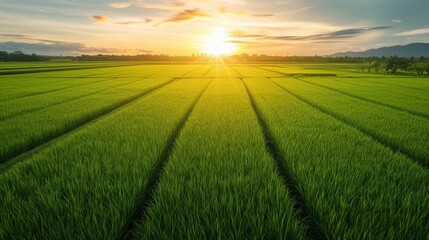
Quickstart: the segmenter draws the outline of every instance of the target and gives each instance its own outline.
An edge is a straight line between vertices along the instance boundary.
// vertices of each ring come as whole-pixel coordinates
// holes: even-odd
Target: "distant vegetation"
[[[338,57],[334,58],[321,56],[273,56],[262,54],[241,54],[222,57],[222,61],[230,63],[235,62],[245,63],[248,62],[254,62],[258,63],[263,62],[307,62],[346,63],[356,63],[361,62],[363,58]],[[195,54],[187,56],[186,55],[180,56],[175,56],[160,54],[149,54],[129,56],[130,55],[84,55],[71,58],[75,61],[161,61],[184,62],[212,62],[214,57],[204,54]]]
[[[242,54],[223,57],[222,61],[226,63],[254,63],[277,62],[298,62],[321,63],[353,63],[357,64],[357,70],[362,72],[391,74],[406,73],[420,76],[429,75],[429,61],[426,57],[414,58],[415,57],[407,58],[395,56],[387,57],[337,57],[315,56],[272,56],[261,54]],[[26,54],[20,51],[9,53],[5,51],[0,51],[0,62],[31,62],[55,60],[56,61],[63,59],[74,61],[90,62],[95,61],[149,61],[180,62],[213,62],[213,57],[205,54],[185,56],[173,56],[162,54],[126,55],[92,55],[70,56],[63,57],[59,56],[42,56],[34,54]]]
[[[20,51],[16,51],[11,53],[9,53],[5,51],[0,51],[0,62],[34,62],[47,61],[50,59],[47,57],[41,56],[34,54],[26,54]]]
[[[388,74],[396,74],[399,72],[412,73],[416,75],[429,75],[429,61],[423,57],[418,59],[413,58],[404,58],[396,56],[392,56],[388,58],[377,58],[366,60],[362,62],[358,65],[358,70],[369,73],[372,72],[378,73],[381,72]]]

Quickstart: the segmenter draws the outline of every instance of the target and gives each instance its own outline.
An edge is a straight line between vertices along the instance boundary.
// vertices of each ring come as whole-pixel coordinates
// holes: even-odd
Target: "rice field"
[[[337,64],[300,64],[296,63],[234,64],[219,63],[207,64],[176,64],[125,62],[88,62],[80,63],[54,62],[50,63],[1,63],[0,71],[0,239],[429,239],[429,78],[359,73]]]

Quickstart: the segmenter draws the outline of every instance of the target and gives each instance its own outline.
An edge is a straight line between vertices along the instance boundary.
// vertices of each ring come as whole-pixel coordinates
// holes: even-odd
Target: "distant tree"
[[[381,69],[382,71],[382,63],[379,61],[374,61],[373,66],[375,73],[378,73]]]
[[[426,63],[424,68],[427,74],[428,76],[429,74],[429,63]]]
[[[410,67],[410,63],[405,59],[403,58],[399,58],[399,57],[395,55],[388,58],[386,63],[387,63],[386,67],[387,71],[393,73],[391,74],[396,74],[398,70],[399,69],[406,70],[408,71]]]
[[[371,71],[371,69],[375,68],[375,67],[377,63],[377,61],[371,61],[367,63],[367,69],[369,74]]]
[[[420,63],[415,63],[411,64],[411,70],[415,73],[417,74],[415,75],[423,75],[426,70],[426,68],[428,64],[424,63],[422,63],[418,62]]]

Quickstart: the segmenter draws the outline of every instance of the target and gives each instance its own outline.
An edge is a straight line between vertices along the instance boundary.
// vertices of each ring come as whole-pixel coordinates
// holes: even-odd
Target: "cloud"
[[[391,28],[390,26],[378,26],[380,27],[364,28],[353,28],[320,34],[300,36],[275,36],[259,34],[247,34],[239,31],[231,32],[231,37],[236,38],[244,38],[253,39],[266,40],[289,41],[303,41],[307,40],[312,41],[322,41],[335,40],[355,37],[370,31],[374,31],[383,30]]]
[[[100,15],[93,15],[95,16],[91,16],[91,18],[94,22],[99,23],[107,22],[110,21],[110,18],[106,16]]]
[[[126,2],[114,2],[116,3],[111,3],[107,5],[113,8],[127,8],[132,5],[130,4],[132,3]]]
[[[174,22],[177,23],[191,20],[195,18],[207,17],[211,15],[197,8],[194,9],[189,9],[180,11],[170,18],[165,20],[158,24],[157,25],[164,23],[170,22]]]
[[[59,42],[53,43],[48,43],[42,42],[36,43],[14,42],[8,41],[10,42],[0,42],[0,49],[4,51],[12,52],[18,50],[28,54],[33,53],[41,55],[74,55],[87,54],[110,53],[110,54],[117,53],[126,53],[126,51],[114,48],[101,48],[87,47],[83,44],[79,43]]]
[[[148,19],[143,20],[139,21],[128,21],[118,22],[115,24],[126,25],[142,24],[144,24],[151,23],[153,20],[148,18]]]
[[[396,23],[400,23],[403,21],[400,19],[392,19],[392,22]]]
[[[242,16],[259,17],[271,17],[275,15],[271,14],[251,14],[243,10],[227,8],[228,7],[221,7],[217,9],[217,12],[220,14],[232,14]]]
[[[394,35],[396,36],[413,36],[420,35],[429,34],[429,28],[419,28],[421,29],[417,29],[409,31],[398,33]]]
[[[0,38],[7,39],[14,39],[8,41],[0,42],[0,50],[5,51],[11,52],[19,50],[25,53],[31,54],[33,53],[41,55],[70,55],[93,54],[128,54],[137,52],[141,52],[150,53],[150,50],[136,49],[128,49],[106,48],[87,47],[87,46],[81,43],[68,42],[37,38],[29,35],[15,34],[0,34]]]
[[[0,38],[11,39],[15,40],[18,39],[28,41],[33,41],[45,43],[60,43],[61,41],[50,40],[46,39],[35,38],[35,37],[29,35],[17,34],[0,34]]]
[[[5,38],[31,38],[31,36],[30,35],[16,34],[0,34],[0,37]]]
[[[180,8],[182,8],[186,6],[185,2],[178,0],[174,0],[176,1],[172,1],[165,3],[146,3],[142,1],[138,2],[137,5],[143,8],[153,9],[166,10],[176,10]]]
[[[275,15],[273,14],[252,14],[249,16],[254,17],[272,17]]]
[[[241,15],[245,15],[248,14],[244,11],[242,10],[227,8],[225,7],[221,7],[217,9],[217,12],[221,14],[230,14]]]

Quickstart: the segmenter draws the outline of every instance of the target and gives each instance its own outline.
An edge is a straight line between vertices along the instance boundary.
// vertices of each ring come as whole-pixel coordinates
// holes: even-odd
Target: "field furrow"
[[[358,89],[364,88],[372,92],[392,95],[399,96],[412,99],[417,99],[423,101],[429,101],[429,95],[424,93],[423,94],[418,91],[414,91],[393,86],[387,86],[383,84],[379,83],[374,83],[366,81],[363,78],[358,80],[349,78],[334,78],[335,82],[339,82],[341,84],[345,84],[350,86],[350,89],[353,89],[355,86]]]
[[[92,65],[86,66],[66,67],[47,68],[41,69],[34,69],[36,68],[31,69],[23,68],[12,70],[2,70],[0,71],[0,75],[16,75],[21,74],[38,73],[55,72],[72,71],[88,69],[107,68],[118,67],[118,65],[113,64],[105,64],[107,65],[96,66],[98,65],[90,66]]]
[[[247,78],[252,78],[257,77],[255,78],[262,77],[280,77],[284,75],[282,74],[262,69],[255,66],[233,66],[235,67],[231,67],[241,74],[241,76],[243,76]]]
[[[398,96],[392,95],[383,95],[383,93],[377,92],[370,94],[368,88],[361,89],[354,87],[352,90],[341,88],[341,84],[336,82],[330,82],[329,80],[319,79],[315,80],[310,78],[295,78],[301,81],[308,83],[343,94],[347,96],[361,100],[391,108],[411,114],[416,116],[425,118],[429,120],[429,101],[421,101],[414,99],[398,98]]]
[[[153,76],[160,71],[156,69],[153,70],[147,69],[143,70],[138,70],[135,77],[126,77],[126,74],[129,74],[129,70],[124,71],[110,72],[108,77],[80,77],[75,79],[65,78],[56,79],[55,81],[48,81],[38,78],[34,79],[32,81],[40,84],[33,84],[25,86],[20,85],[18,82],[23,80],[21,78],[17,78],[8,82],[15,87],[11,89],[3,86],[0,89],[2,92],[0,99],[2,101],[19,98],[31,96],[63,90],[73,88],[77,88],[85,86],[91,84],[105,81],[113,79],[126,80],[129,78],[140,78]]]
[[[190,108],[197,97],[209,82],[200,78],[199,80],[180,80],[113,114],[69,136],[0,175],[2,199],[0,197],[0,239],[24,239],[30,231],[34,239],[120,239],[127,222],[132,215],[141,190],[145,188],[169,137],[183,118],[185,112]]]
[[[109,68],[94,74],[98,71],[93,70],[88,72],[80,71],[75,72],[72,76],[66,76],[62,73],[61,75],[57,74],[50,77],[42,76],[38,76],[35,74],[20,75],[12,77],[11,76],[2,78],[0,80],[3,80],[0,89],[4,94],[10,94],[11,91],[31,91],[34,87],[36,91],[40,87],[54,87],[58,85],[67,84],[73,84],[77,85],[87,80],[96,79],[107,78],[120,77],[125,78],[125,75],[131,72],[136,72],[140,73],[135,77],[143,77],[160,71],[159,69],[155,69],[134,67],[127,67],[123,68]]]
[[[261,127],[263,132],[265,145],[267,150],[270,154],[276,165],[279,175],[287,187],[290,192],[291,198],[295,200],[294,208],[300,221],[307,226],[307,230],[306,234],[308,239],[317,239],[321,240],[326,239],[327,234],[323,232],[321,227],[318,226],[321,224],[316,221],[317,217],[313,216],[311,210],[302,194],[301,193],[298,188],[299,184],[294,179],[291,173],[286,164],[286,162],[272,133],[260,109],[256,103],[255,97],[249,90],[248,85],[242,80],[245,87],[253,108],[258,118],[259,124]]]
[[[269,71],[271,72],[280,74],[284,76],[322,76],[333,77],[337,76],[337,72],[328,70],[310,70],[304,69],[297,67],[289,67],[285,68],[281,67],[272,66],[268,67],[258,67],[259,69]]]
[[[266,151],[261,129],[243,85],[239,79],[233,78],[227,79],[221,78],[214,81],[195,108],[175,144],[174,150],[163,172],[153,201],[143,222],[138,227],[134,239],[167,239],[172,237],[181,239],[302,239],[305,229],[297,219],[293,209],[293,201],[289,196],[288,191],[277,174],[274,162]]]
[[[199,67],[183,75],[183,77],[202,77],[204,76],[206,72],[210,71],[210,70],[213,66],[210,64],[204,64]]]
[[[170,135],[167,140],[167,143],[163,149],[161,154],[157,162],[150,175],[149,179],[145,185],[141,190],[134,207],[133,213],[129,219],[123,231],[123,235],[120,239],[130,239],[135,233],[136,229],[140,223],[145,218],[147,210],[153,200],[153,196],[155,192],[160,179],[164,168],[175,146],[176,141],[187,121],[189,117],[193,111],[197,103],[207,90],[210,85],[211,80],[204,89],[198,96],[183,116]]]
[[[429,168],[429,148],[427,147],[429,142],[429,121],[424,118],[418,117],[393,109],[357,99],[352,98],[339,93],[306,83],[293,78],[272,79],[271,80],[288,92],[297,96],[306,101],[313,106],[329,114],[354,127],[395,151],[398,151],[419,163],[425,168]]]
[[[214,65],[214,66],[208,73],[203,76],[207,77],[224,78],[239,77],[240,77],[240,75],[236,73],[233,69],[227,65],[223,64],[217,64],[219,65]]]
[[[368,136],[309,105],[285,91],[272,82],[261,79],[244,79],[272,135],[298,190],[308,205],[310,213],[315,219],[327,239],[425,239],[429,233],[425,223],[429,216],[429,197],[429,176],[427,171],[405,157],[378,143]]]
[[[428,94],[429,92],[429,84],[427,80],[428,79],[423,78],[407,77],[396,77],[386,76],[384,77],[372,78],[368,78],[368,81],[370,81],[381,84],[393,86],[402,88],[406,89],[410,89],[416,91]]]
[[[173,79],[148,79],[143,82],[138,82],[95,94],[70,102],[32,113],[23,115],[4,121],[0,122],[0,137],[4,139],[8,139],[8,141],[2,141],[0,147],[0,163],[7,161],[12,158],[42,144],[50,139],[58,137],[84,124],[109,113],[117,108],[125,105],[145,95],[174,81]]]
[[[118,87],[125,86],[136,82],[143,81],[147,78],[123,79],[118,79],[107,79],[107,84],[105,81],[101,82],[97,82],[89,85],[77,87],[77,89],[68,89],[62,90],[40,95],[33,95],[26,97],[0,102],[0,122],[16,117],[20,115],[37,111],[52,107],[69,102],[77,100]]]
[[[39,95],[56,92],[59,91],[69,89],[82,87],[90,84],[103,82],[108,81],[115,78],[94,78],[90,79],[84,79],[87,81],[78,83],[69,81],[61,82],[55,82],[55,84],[50,83],[40,87],[36,87],[26,88],[25,89],[19,88],[15,91],[7,90],[7,93],[3,94],[0,99],[0,102],[8,101],[9,100],[22,98]],[[54,89],[52,85],[56,86]]]

